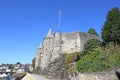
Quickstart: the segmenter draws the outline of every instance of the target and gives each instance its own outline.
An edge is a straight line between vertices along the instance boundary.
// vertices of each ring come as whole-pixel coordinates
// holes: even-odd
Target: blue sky
[[[97,32],[99,34],[101,33],[101,29],[104,24],[105,20],[106,20],[106,16],[109,10],[110,10],[114,7],[119,7],[120,9],[120,0],[0,0],[0,64],[3,63],[15,63],[19,62],[24,63],[31,63],[33,58],[35,57],[37,48],[41,42],[42,42],[48,31],[50,27],[53,28],[53,31],[56,32],[58,31],[58,14],[59,8],[62,8],[61,25],[61,32],[72,32],[76,31],[87,32],[89,28],[93,27]]]

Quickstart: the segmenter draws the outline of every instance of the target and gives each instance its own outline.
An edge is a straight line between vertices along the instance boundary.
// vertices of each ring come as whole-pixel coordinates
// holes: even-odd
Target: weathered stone
[[[58,32],[56,33],[52,32],[52,29],[50,29],[47,35],[44,39],[44,40],[43,44],[41,44],[37,51],[36,59],[35,68],[38,66],[41,66],[42,68],[43,69],[47,67],[49,63],[57,61],[55,59],[59,57],[59,54],[64,54],[78,52],[82,51],[85,43],[90,39],[99,39],[99,37],[97,36],[86,33],[79,32],[63,33]]]
[[[93,73],[79,73],[78,76],[74,77],[76,80],[119,80],[116,75],[115,72],[97,72]]]
[[[63,54],[67,54],[71,53],[78,52],[82,51],[84,47],[84,44],[90,39],[99,39],[99,37],[97,36],[86,33],[78,32],[66,33],[62,33],[58,32],[56,33],[52,32],[52,29],[50,29],[47,35],[44,39],[44,41],[42,45],[40,45],[40,46],[37,50],[36,60],[35,65],[36,70],[38,68],[36,67],[41,67],[41,70],[38,72],[42,72],[40,73],[43,74],[53,77],[58,78],[64,78],[68,77],[66,75],[66,71],[64,70],[63,63],[64,58],[60,56]]]
[[[64,68],[64,64],[63,66],[64,60],[64,56],[62,55],[60,55],[60,57],[56,59],[55,60],[55,61],[49,64],[48,67],[43,70],[43,74],[48,76],[49,78],[62,79],[68,79],[68,75],[65,69]]]

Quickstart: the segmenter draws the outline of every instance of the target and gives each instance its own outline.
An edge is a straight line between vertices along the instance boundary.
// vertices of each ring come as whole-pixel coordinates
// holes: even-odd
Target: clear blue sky
[[[53,28],[53,29],[56,33],[58,30],[57,25],[58,27],[58,14],[59,8],[62,8],[61,27],[61,32],[71,32],[76,31],[87,32],[90,27],[93,27],[97,32],[99,34],[101,33],[101,29],[106,19],[107,12],[113,8],[114,7],[119,7],[120,9],[120,0],[0,0],[0,64],[3,63],[14,63],[18,62],[25,63],[31,63],[33,58],[35,57],[37,48],[41,42],[42,42],[44,37],[47,33],[50,27]]]

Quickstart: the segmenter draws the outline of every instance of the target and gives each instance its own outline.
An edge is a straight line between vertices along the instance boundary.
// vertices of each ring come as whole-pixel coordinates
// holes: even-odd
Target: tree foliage
[[[18,64],[22,64],[19,62],[15,63]]]
[[[3,64],[2,62],[2,66],[5,66],[4,62]]]
[[[120,44],[120,13],[119,8],[115,8],[117,7],[114,8],[110,11],[108,12],[106,20],[102,29],[102,33],[101,33],[103,41],[104,41],[104,43],[114,42],[114,44]]]
[[[7,67],[10,69],[14,69],[14,65],[12,64],[11,64]]]
[[[33,58],[32,63],[33,70],[35,67],[35,58]]]
[[[98,36],[97,32],[94,30],[96,29],[90,28],[88,31],[89,34],[92,34]]]
[[[102,29],[102,34],[101,32],[102,38],[104,43],[108,45],[104,46],[106,47],[102,47],[102,45],[100,41],[98,40],[88,40],[87,42],[84,46],[84,53],[85,55],[77,62],[76,66],[78,71],[83,72],[92,72],[103,71],[112,70],[116,68],[120,68],[120,47],[118,46],[114,46],[115,44],[120,45],[120,12],[119,8],[115,8],[117,7],[114,8],[110,11],[108,12],[106,20]],[[90,30],[89,33],[91,32]],[[87,54],[88,53],[90,54]]]
[[[84,50],[83,53],[86,54],[94,50],[94,48],[98,47],[102,45],[100,41],[96,39],[91,39],[87,41],[84,46]]]

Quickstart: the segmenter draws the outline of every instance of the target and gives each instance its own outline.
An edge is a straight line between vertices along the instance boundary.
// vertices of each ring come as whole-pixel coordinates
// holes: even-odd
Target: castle
[[[93,39],[99,39],[99,37],[91,34],[79,32],[62,33],[59,32],[55,33],[51,30],[53,29],[50,29],[47,35],[44,39],[44,41],[42,45],[41,43],[37,50],[35,65],[35,68],[40,67],[42,68],[42,70],[47,67],[49,63],[53,62],[55,59],[59,57],[59,54],[69,54],[71,53],[83,51],[84,45],[88,40]]]

